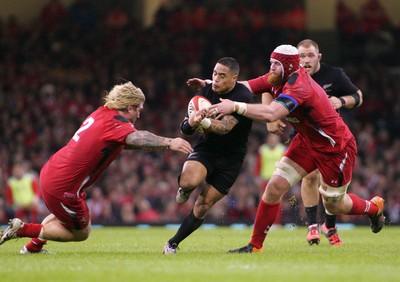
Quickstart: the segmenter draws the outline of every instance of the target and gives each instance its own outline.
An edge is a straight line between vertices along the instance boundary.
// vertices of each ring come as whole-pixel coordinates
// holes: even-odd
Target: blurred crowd
[[[6,188],[15,162],[22,161],[30,164],[26,171],[36,178],[47,159],[70,139],[85,117],[103,103],[104,94],[115,84],[129,80],[142,89],[147,99],[141,116],[135,127],[166,136],[182,136],[178,127],[186,112],[188,100],[196,93],[185,85],[186,79],[193,77],[211,77],[213,67],[217,59],[226,56],[236,57],[241,66],[240,78],[247,79],[263,74],[268,70],[268,56],[276,45],[286,43],[295,45],[307,36],[305,28],[305,12],[300,0],[298,5],[266,4],[262,1],[227,1],[223,7],[215,5],[214,1],[184,1],[186,5],[161,6],[155,15],[153,25],[145,28],[118,3],[100,13],[89,0],[77,0],[67,7],[57,0],[49,0],[33,22],[23,26],[14,16],[0,20],[0,224],[7,222],[7,218],[14,215],[12,208],[6,201]],[[338,20],[338,28],[344,52],[334,64],[342,66],[352,80],[364,93],[364,104],[356,110],[342,113],[358,141],[359,155],[350,191],[365,198],[381,195],[386,199],[385,213],[393,224],[400,224],[400,62],[396,63],[400,43],[399,28],[386,21],[374,25],[375,30],[352,30],[343,18]],[[180,206],[175,203],[178,176],[186,156],[171,152],[156,153],[125,152],[107,169],[96,184],[88,190],[88,203],[94,224],[127,225],[146,223],[157,224],[178,223],[194,204],[190,201]],[[261,192],[259,177],[255,172],[258,149],[264,142],[267,134],[265,125],[255,123],[249,143],[248,155],[241,174],[228,196],[215,206],[205,221],[219,224],[252,223]],[[299,186],[295,186],[287,195],[282,207],[281,223],[304,224],[304,209],[301,202]],[[391,43],[375,52],[352,55],[355,50],[347,40],[355,37],[350,32],[356,32],[365,48],[373,48],[377,35],[386,34]],[[359,219],[341,216],[339,222],[367,223]],[[49,213],[39,200],[39,219]],[[195,142],[196,136],[186,137],[190,141]]]

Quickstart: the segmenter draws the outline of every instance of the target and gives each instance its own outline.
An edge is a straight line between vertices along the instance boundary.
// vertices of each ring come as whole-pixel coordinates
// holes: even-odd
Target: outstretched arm
[[[241,102],[235,102],[228,99],[220,99],[220,103],[212,105],[209,111],[216,111],[218,114],[217,118],[235,112],[239,114],[247,117],[254,120],[266,123],[267,122],[272,122],[282,118],[289,114],[289,110],[285,106],[280,103],[273,101],[270,105],[258,104],[249,104]]]
[[[188,79],[186,83],[189,87],[197,91],[199,91],[207,85],[212,83],[212,80],[208,79],[202,80],[204,79],[198,78],[190,78],[192,79]],[[249,81],[238,81],[238,83],[240,83],[247,87],[250,91],[250,92],[254,94],[248,82]]]
[[[199,91],[208,84],[212,83],[212,80],[207,80],[209,79],[204,80],[199,78],[190,78],[192,79],[188,79],[186,83],[189,87],[197,91]]]
[[[192,152],[192,148],[189,142],[181,138],[173,138],[163,137],[159,136],[147,131],[136,131],[131,133],[127,136],[125,141],[126,143],[126,149],[135,150],[153,151],[165,149],[169,149],[180,152],[188,154]]]

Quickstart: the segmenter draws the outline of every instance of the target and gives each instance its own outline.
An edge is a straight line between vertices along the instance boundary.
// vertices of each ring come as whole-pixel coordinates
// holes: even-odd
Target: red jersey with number
[[[120,115],[117,110],[103,106],[100,107],[89,116],[85,120],[68,143],[51,157],[46,163],[42,169],[40,175],[41,187],[48,193],[54,195],[62,193],[68,193],[75,194],[78,198],[81,191],[85,188],[89,187],[119,154],[125,147],[125,140],[128,135],[136,130],[133,124],[128,120]]]
[[[279,87],[274,87],[267,81],[268,77],[268,73],[257,78],[248,81],[253,92],[257,94],[267,92],[272,94],[276,102],[283,104],[289,110],[289,114],[285,117],[300,134],[299,138],[303,139],[308,149],[327,153],[341,151],[346,145],[348,141],[355,138],[349,129],[332,105],[324,90],[312,79],[305,69],[301,68],[292,74],[284,85]]]

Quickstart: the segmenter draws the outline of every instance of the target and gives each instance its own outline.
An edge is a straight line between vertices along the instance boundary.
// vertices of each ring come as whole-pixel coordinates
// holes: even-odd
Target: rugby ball
[[[188,116],[190,117],[200,110],[209,108],[212,105],[210,101],[206,98],[204,96],[196,95],[189,101],[188,108]],[[206,133],[206,131],[200,124],[195,130],[201,133]]]
[[[190,117],[200,110],[209,108],[212,105],[210,101],[206,98],[204,96],[196,95],[189,101],[188,108],[188,116]]]

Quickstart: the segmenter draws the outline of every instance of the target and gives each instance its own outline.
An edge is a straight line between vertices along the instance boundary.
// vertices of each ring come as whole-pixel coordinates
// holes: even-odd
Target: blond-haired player
[[[40,173],[40,181],[43,199],[50,213],[40,224],[34,223],[26,223],[18,218],[10,219],[8,228],[0,233],[0,244],[12,239],[22,237],[31,237],[31,241],[21,249],[20,254],[35,253],[46,253],[42,246],[49,240],[62,242],[77,241],[83,241],[87,239],[91,228],[90,216],[86,200],[86,189],[90,187],[100,175],[120,153],[123,149],[142,150],[148,151],[169,149],[187,154],[192,151],[191,145],[181,138],[171,138],[159,136],[147,131],[135,129],[134,123],[139,118],[145,102],[145,96],[141,89],[129,82],[114,86],[106,96],[104,106],[100,107],[86,118],[67,144],[52,156],[43,167]]]

